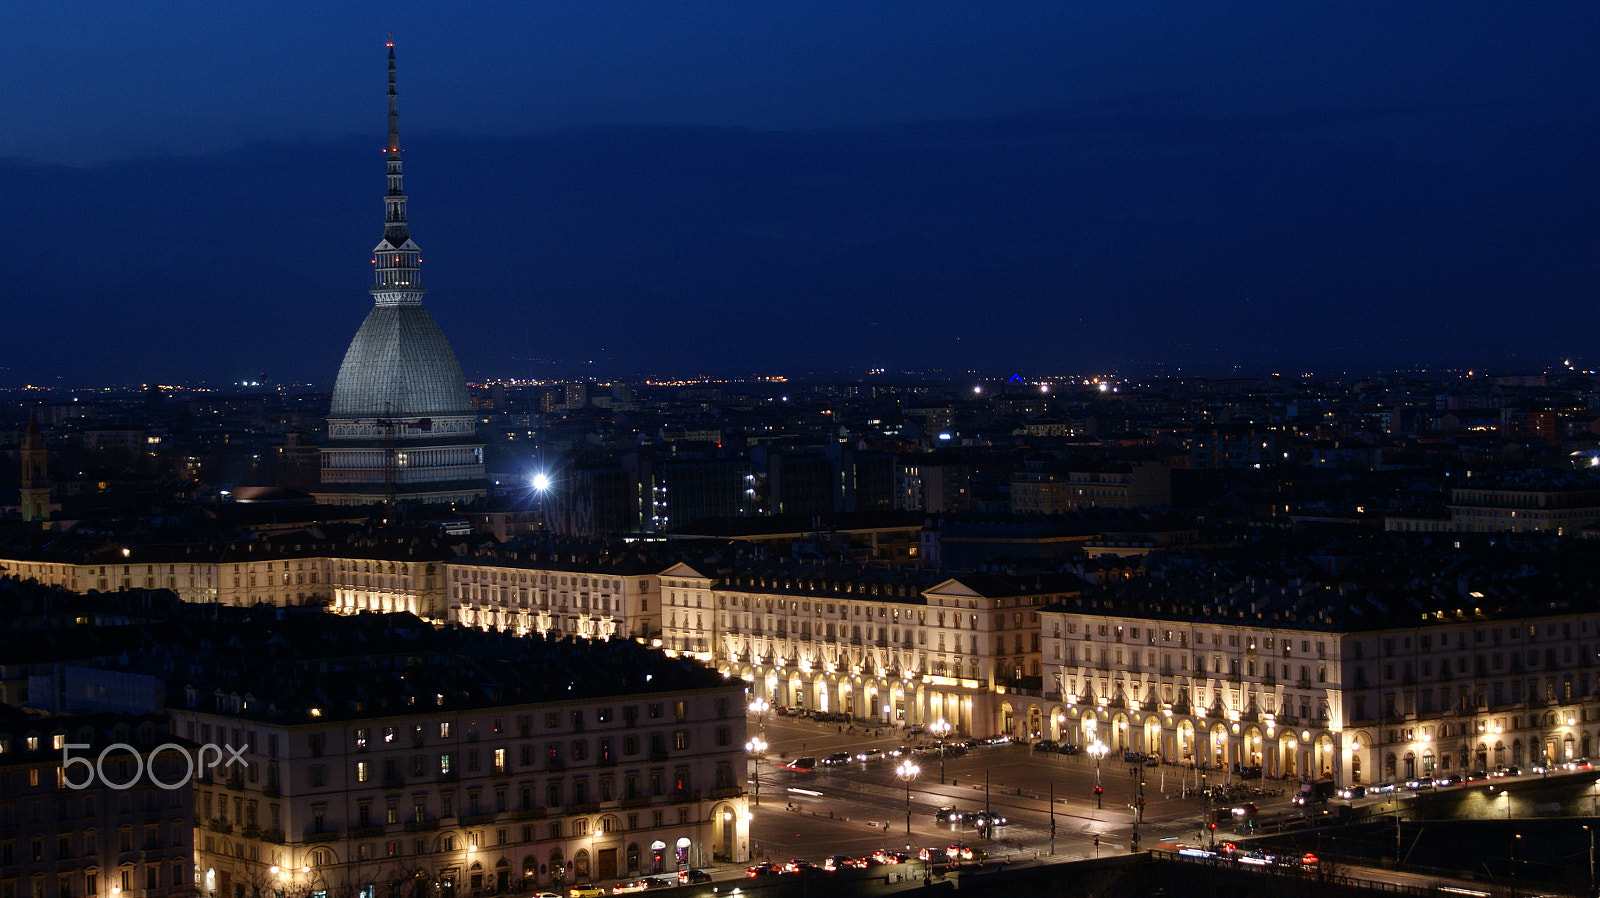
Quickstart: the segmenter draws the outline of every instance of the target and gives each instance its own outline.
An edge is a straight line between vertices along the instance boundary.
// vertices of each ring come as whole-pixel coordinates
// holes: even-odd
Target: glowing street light
[[[754,760],[755,764],[755,775],[754,804],[759,807],[760,764],[768,745],[762,738],[756,737],[746,742],[746,748]]]
[[[910,788],[912,780],[921,772],[919,766],[909,760],[904,760],[895,768],[895,775],[905,783],[906,799],[905,797],[906,830],[909,844],[911,832],[911,821]]]
[[[1094,791],[1097,809],[1103,808],[1102,796],[1103,792],[1101,784],[1100,764],[1101,760],[1109,751],[1109,747],[1097,738],[1087,749],[1088,753],[1095,759],[1095,784]]]
[[[929,732],[939,740],[940,754],[940,773],[939,782],[942,787],[945,776],[945,741],[952,728],[951,724],[941,716],[929,725]]]

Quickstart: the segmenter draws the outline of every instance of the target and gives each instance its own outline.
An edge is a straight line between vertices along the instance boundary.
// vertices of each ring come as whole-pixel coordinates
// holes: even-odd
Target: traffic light
[[[1054,838],[1056,834],[1056,822],[1053,818],[1050,822],[1050,834],[1051,838]]]
[[[1208,824],[1208,828],[1213,831],[1217,829],[1215,821]]]
[[[1099,840],[1097,835],[1093,839],[1093,846],[1098,849],[1099,846]]]

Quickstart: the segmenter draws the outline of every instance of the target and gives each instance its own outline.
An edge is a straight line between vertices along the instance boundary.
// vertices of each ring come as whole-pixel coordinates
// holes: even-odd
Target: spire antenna
[[[372,292],[379,302],[418,303],[424,291],[420,275],[420,250],[410,237],[407,217],[399,133],[396,67],[394,44],[391,39],[388,44],[388,135],[386,148],[387,190],[385,196],[384,235],[374,252],[375,280]]]

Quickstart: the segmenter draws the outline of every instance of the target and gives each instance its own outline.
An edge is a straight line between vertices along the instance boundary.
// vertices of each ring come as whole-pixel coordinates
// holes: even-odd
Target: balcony
[[[651,801],[650,797],[637,796],[636,797],[624,798],[619,801],[619,807],[625,809],[646,807],[650,805]]]
[[[701,796],[700,792],[692,790],[685,790],[683,791],[676,791],[669,793],[668,798],[669,802],[678,803],[696,801],[700,800]]]
[[[1300,678],[1295,681],[1295,687],[1302,690],[1308,690],[1312,688],[1310,680],[1305,678]]]
[[[741,789],[737,787],[726,787],[713,790],[708,794],[711,799],[720,799],[737,797],[743,793]]]
[[[478,825],[492,823],[497,816],[495,812],[482,812],[460,816],[459,825],[464,826]]]
[[[303,834],[303,841],[308,842],[319,842],[334,841],[340,839],[340,832],[335,828],[327,828],[319,829],[314,825],[306,828]]]
[[[438,819],[430,816],[420,820],[413,819],[404,823],[404,828],[406,832],[422,832],[433,831],[439,829],[440,824]]]
[[[233,828],[232,823],[218,819],[213,819],[208,823],[208,828],[217,833],[222,834],[229,834],[233,832]]]
[[[369,838],[382,836],[385,832],[385,826],[381,824],[369,824],[369,825],[353,827],[348,831],[351,838]]]
[[[284,844],[286,840],[285,832],[281,829],[268,829],[262,831],[260,837],[262,841],[276,844]]]

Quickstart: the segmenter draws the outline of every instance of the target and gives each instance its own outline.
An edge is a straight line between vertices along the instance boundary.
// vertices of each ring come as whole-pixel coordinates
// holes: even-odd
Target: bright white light
[[[1106,392],[1110,390],[1110,384],[1105,382],[1100,382],[1097,389],[1101,392]]]
[[[532,485],[535,490],[541,492],[548,490],[551,484],[550,478],[545,474],[541,472],[534,475],[532,479]]]

